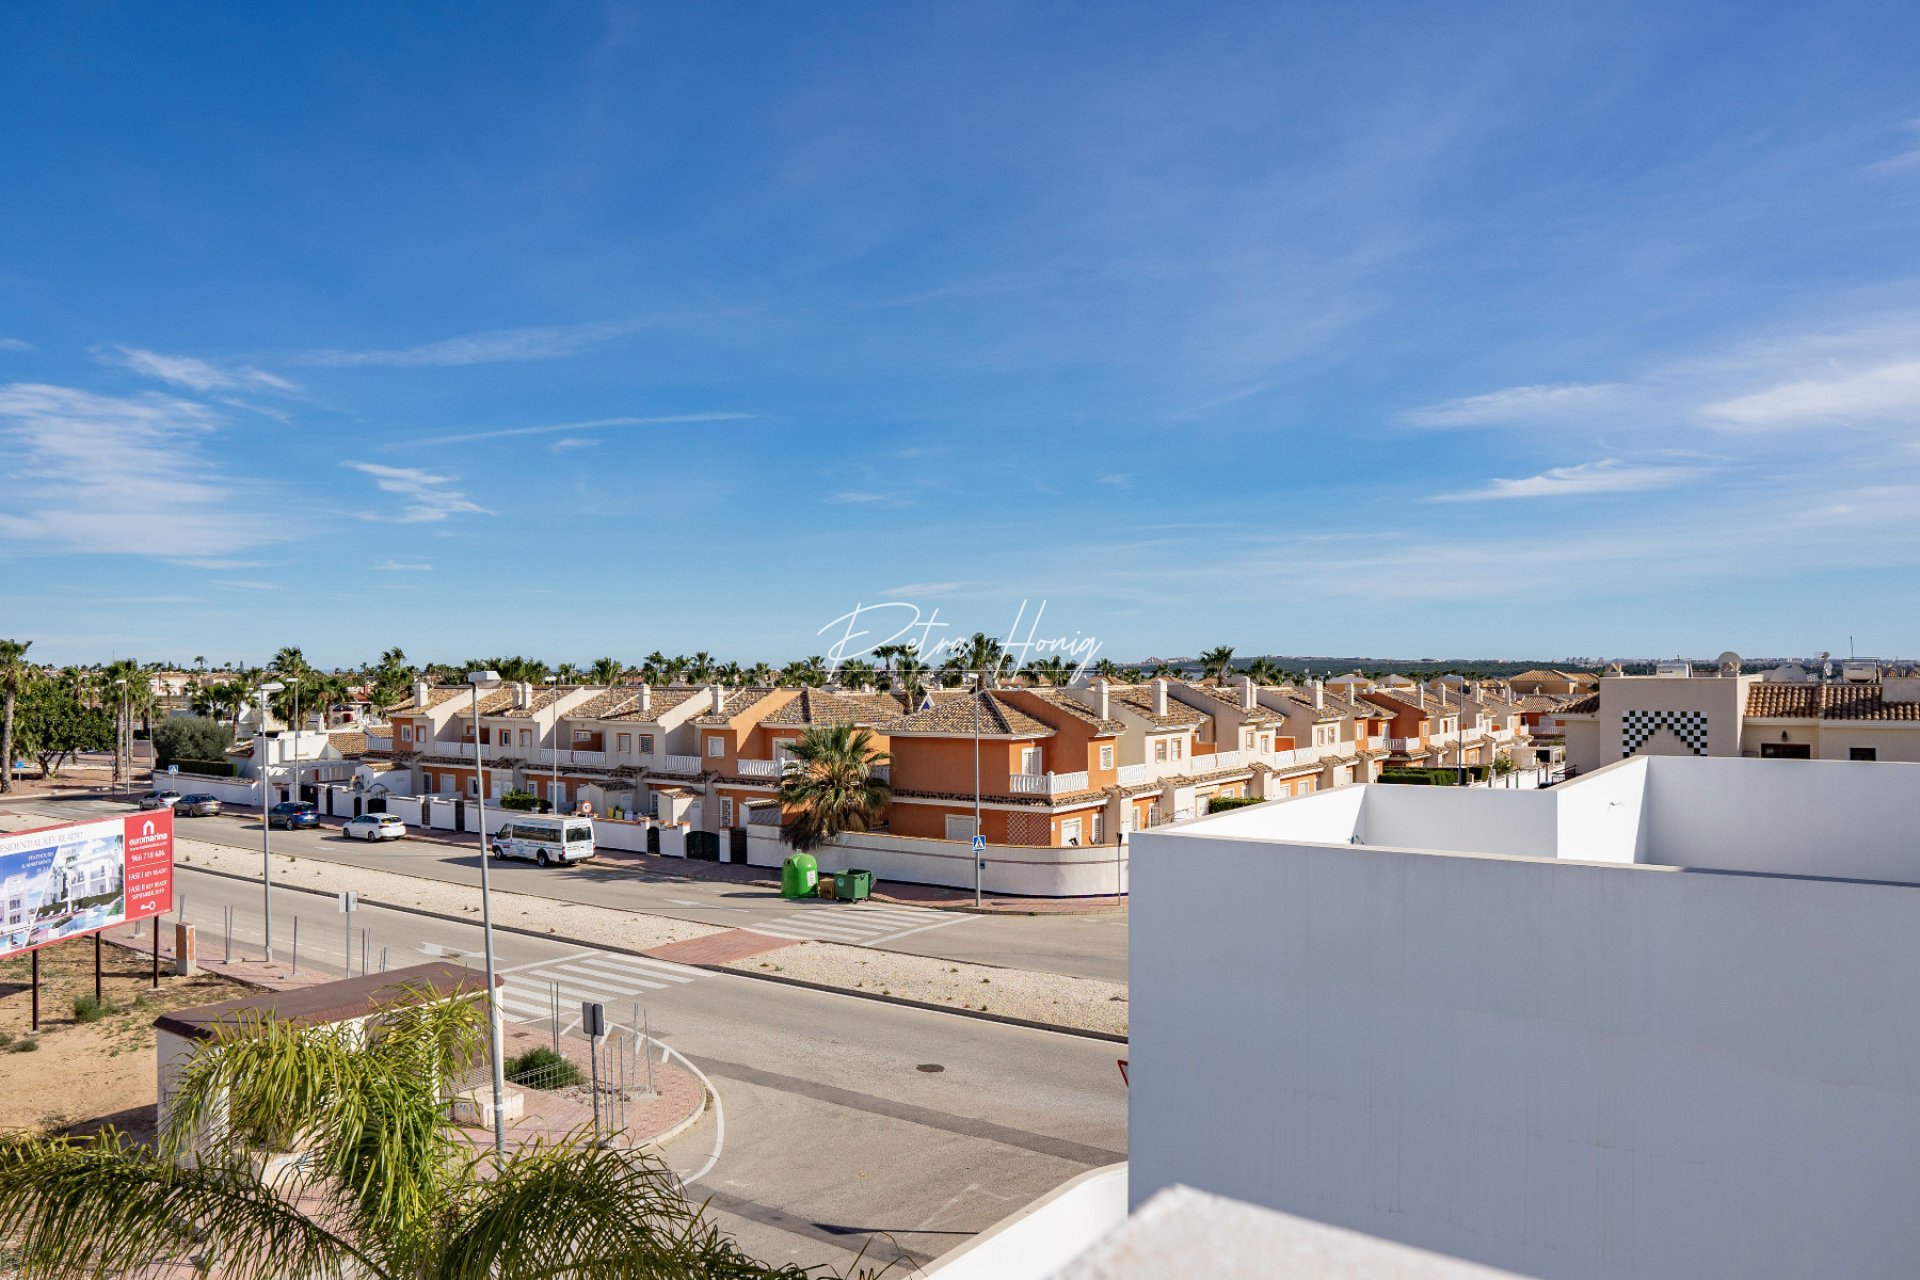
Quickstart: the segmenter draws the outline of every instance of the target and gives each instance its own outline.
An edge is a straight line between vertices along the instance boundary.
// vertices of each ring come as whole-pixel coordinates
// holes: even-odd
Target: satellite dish
[[[1730,676],[1740,674],[1743,664],[1743,660],[1737,652],[1729,650],[1720,654],[1717,660],[1717,664],[1721,674]]]

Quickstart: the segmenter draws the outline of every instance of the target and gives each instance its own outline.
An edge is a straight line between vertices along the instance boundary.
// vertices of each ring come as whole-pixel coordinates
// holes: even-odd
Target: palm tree
[[[580,683],[581,670],[573,663],[561,663],[555,668],[553,673],[557,683],[571,685]]]
[[[1254,660],[1246,669],[1246,673],[1257,685],[1275,685],[1285,682],[1288,673],[1269,657],[1263,656]]]
[[[593,684],[602,685],[613,685],[619,683],[624,673],[624,665],[617,659],[610,657],[603,657],[593,661],[588,670],[588,681]]]
[[[773,685],[776,679],[776,673],[768,663],[762,661],[756,663],[745,674],[746,682],[751,686],[767,687]]]
[[[449,1117],[447,1082],[469,1070],[484,1045],[484,1006],[475,1000],[390,1005],[370,1024],[370,1036],[264,1019],[222,1030],[189,1057],[176,1084],[166,1131],[155,1147],[135,1145],[113,1129],[90,1137],[19,1137],[0,1144],[0,1235],[23,1276],[74,1277],[132,1273],[167,1258],[217,1259],[219,1273],[230,1277],[355,1276],[381,1280],[503,1277],[804,1277],[803,1269],[756,1264],[680,1194],[671,1174],[656,1158],[572,1137],[502,1155],[471,1150]],[[297,1140],[311,1155],[305,1172],[265,1176],[260,1152],[285,1150]]]
[[[717,682],[729,687],[741,687],[746,681],[746,674],[740,664],[732,660],[716,668],[715,677]]]
[[[711,684],[714,678],[715,664],[711,654],[705,651],[698,651],[691,657],[686,674],[691,683],[702,685]]]
[[[642,663],[641,670],[642,680],[651,684],[662,682],[663,673],[668,660],[660,650],[656,649],[646,656]]]
[[[841,663],[836,674],[841,687],[849,689],[862,689],[872,685],[875,672],[873,664],[857,659]]]
[[[788,664],[779,674],[779,683],[791,687],[822,687],[827,683],[828,675],[824,658],[818,654]]]
[[[963,669],[981,674],[983,687],[990,687],[1003,673],[1010,660],[1000,641],[982,632],[976,632],[966,643],[956,656],[960,659]]]
[[[1224,681],[1231,672],[1234,649],[1230,646],[1222,645],[1204,651],[1200,657],[1202,677],[1216,681]]]
[[[891,797],[889,783],[875,776],[875,767],[889,764],[890,755],[873,749],[873,738],[868,730],[844,723],[810,727],[789,748],[778,792],[783,814],[783,839],[797,851],[806,851],[830,842],[844,832],[869,831],[885,813]]]
[[[1031,683],[1057,686],[1065,683],[1071,669],[1064,658],[1056,655],[1043,659],[1037,659],[1028,663],[1022,673]]]
[[[4,709],[0,716],[0,794],[12,792],[14,773],[14,734],[16,703],[25,671],[25,655],[33,642],[0,639],[0,699],[4,699]]]

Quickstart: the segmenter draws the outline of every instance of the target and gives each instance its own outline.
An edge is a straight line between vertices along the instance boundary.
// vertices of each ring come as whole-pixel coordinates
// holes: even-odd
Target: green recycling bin
[[[838,874],[836,878],[836,898],[841,901],[856,901],[870,898],[873,884],[873,875],[870,870],[849,869]]]
[[[818,876],[816,859],[810,854],[800,853],[788,857],[783,863],[782,872],[781,895],[786,898],[810,896],[815,892]]]

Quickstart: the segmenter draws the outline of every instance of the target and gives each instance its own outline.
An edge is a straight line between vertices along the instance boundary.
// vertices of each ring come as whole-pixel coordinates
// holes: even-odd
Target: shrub
[[[504,1075],[509,1082],[538,1089],[560,1089],[581,1083],[584,1077],[578,1067],[568,1059],[546,1047],[536,1047],[507,1060],[504,1066]]]
[[[177,764],[183,774],[191,774],[214,777],[239,777],[239,767],[233,762],[225,759],[213,760],[182,758],[172,762]]]
[[[88,994],[77,997],[73,1000],[72,1007],[75,1020],[82,1023],[96,1023],[114,1010],[112,1003]]]
[[[1214,797],[1208,803],[1208,813],[1217,813],[1264,802],[1252,797]]]
[[[1380,782],[1388,784],[1453,786],[1459,782],[1458,770],[1453,767],[1383,770],[1379,778]]]
[[[16,1042],[10,1046],[9,1051],[19,1053],[37,1051],[40,1046],[37,1038],[27,1038]]]
[[[233,732],[230,726],[199,716],[168,717],[154,726],[151,739],[156,761],[159,767],[186,762],[223,761],[225,752],[233,743]]]
[[[500,809],[516,811],[549,812],[551,807],[549,803],[532,792],[519,790],[510,790],[502,795],[497,803]]]

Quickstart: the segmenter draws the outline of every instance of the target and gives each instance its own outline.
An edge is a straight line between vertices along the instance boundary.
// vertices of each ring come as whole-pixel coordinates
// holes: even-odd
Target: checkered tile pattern
[[[1622,757],[1631,756],[1660,728],[1670,729],[1695,755],[1706,756],[1708,749],[1708,718],[1706,713],[1695,711],[1645,710],[1629,710],[1623,713],[1622,738]]]

